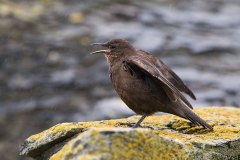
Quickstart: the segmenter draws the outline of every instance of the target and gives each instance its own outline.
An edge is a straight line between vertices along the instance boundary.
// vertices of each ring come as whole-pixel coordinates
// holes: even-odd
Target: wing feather
[[[156,79],[162,83],[160,84],[164,84],[163,87],[170,100],[175,101],[178,99],[180,99],[190,108],[192,108],[192,106],[188,101],[181,93],[177,87],[170,81],[164,75],[156,64],[149,62],[150,61],[146,59],[141,56],[131,56],[124,62],[128,65],[133,69],[137,67],[138,69],[143,71],[146,75],[146,76],[150,76]]]
[[[149,59],[150,60],[154,61],[155,64],[161,72],[168,80],[169,81],[180,91],[185,93],[189,95],[192,99],[196,100],[196,98],[192,91],[186,86],[179,76],[170,69],[165,63],[160,60],[155,58],[154,56],[147,52],[143,50],[139,50],[138,52],[141,56],[141,54],[148,55]]]

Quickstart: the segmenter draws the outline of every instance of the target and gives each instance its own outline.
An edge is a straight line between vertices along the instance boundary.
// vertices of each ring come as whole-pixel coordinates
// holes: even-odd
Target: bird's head
[[[122,57],[124,55],[129,54],[135,51],[134,47],[127,41],[122,39],[114,39],[112,40],[111,40],[105,43],[95,43],[92,45],[100,45],[106,48],[107,49],[101,50],[100,50],[90,53],[92,54],[101,53],[105,54],[107,58],[109,58],[114,59],[118,57]]]

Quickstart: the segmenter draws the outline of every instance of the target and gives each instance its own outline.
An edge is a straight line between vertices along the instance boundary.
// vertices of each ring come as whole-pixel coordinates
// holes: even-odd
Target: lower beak
[[[94,54],[101,53],[106,54],[111,52],[108,50],[100,50],[98,51],[92,52],[89,54]],[[108,43],[94,43],[90,45],[99,45],[104,47],[108,47],[107,44]]]
[[[101,53],[106,54],[111,52],[108,50],[100,50],[98,51],[92,52],[89,54],[94,54]]]

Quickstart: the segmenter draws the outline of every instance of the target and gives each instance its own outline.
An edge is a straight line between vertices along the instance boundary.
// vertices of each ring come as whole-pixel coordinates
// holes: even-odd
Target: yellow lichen
[[[162,159],[167,159],[166,154],[168,157],[176,157],[183,160],[186,155],[185,151],[179,150],[180,146],[179,144],[173,143],[170,145],[158,136],[154,134],[148,129],[139,129],[135,130],[133,129],[127,130],[129,129],[113,130],[112,128],[108,128],[102,129],[94,128],[84,133],[79,135],[75,138],[69,142],[57,153],[52,156],[50,160],[69,159],[69,160],[74,157],[76,158],[77,155],[87,154],[91,157],[95,157],[98,155],[104,156],[106,160],[107,159],[133,159],[137,157],[140,159],[147,159],[151,160],[158,159],[162,157]],[[113,132],[114,135],[108,136],[108,132]],[[76,143],[77,141],[82,143]],[[84,145],[86,145],[84,149]],[[86,147],[91,146],[88,148]]]
[[[170,138],[184,139],[183,140],[193,136],[195,141],[201,141],[205,139],[214,138],[227,138],[225,139],[233,138],[239,133],[240,119],[240,109],[235,108],[213,107],[210,108],[201,108],[195,109],[196,113],[197,113],[210,124],[214,126],[214,131],[212,132],[207,131],[203,130],[201,126],[191,126],[191,123],[188,121],[178,117],[170,114],[162,116],[152,116],[148,117],[143,121],[142,126],[151,126],[155,129],[154,132],[155,133],[162,136],[167,136]],[[104,121],[87,122],[73,123],[63,123],[55,126],[41,133],[32,136],[28,138],[28,141],[33,141],[38,140],[48,135],[52,135],[59,136],[63,132],[67,132],[73,129],[81,128],[83,130],[92,127],[104,128],[109,127],[113,127],[117,126],[123,128],[128,128],[128,125],[118,125],[121,123],[126,123],[127,121],[133,123],[137,121],[140,117],[132,117],[134,118],[123,119]],[[167,127],[168,123],[172,123],[171,128],[177,131],[175,133]],[[184,130],[186,134],[180,134],[178,133]]]
[[[87,159],[134,159],[135,156],[139,159],[188,159],[191,152],[195,152],[194,143],[214,145],[219,142],[223,143],[229,141],[240,140],[240,109],[229,107],[211,107],[209,108],[201,108],[195,109],[195,112],[214,128],[214,131],[210,131],[199,126],[192,125],[189,121],[170,114],[162,116],[150,116],[145,119],[142,124],[142,127],[148,129],[131,129],[128,124],[131,123],[135,123],[141,117],[137,116],[125,119],[109,120],[90,122],[68,123],[59,124],[39,134],[32,136],[26,140],[39,145],[42,143],[48,143],[74,130],[84,132],[78,135],[71,140],[58,152],[51,157],[51,160],[66,159],[71,159],[71,157],[83,157]],[[121,129],[120,131],[115,129]]]
[[[67,132],[73,129],[80,128],[81,128],[81,124],[77,123],[61,123],[63,124],[59,124],[54,126],[49,129],[42,132],[38,134],[33,135],[27,139],[28,141],[32,142],[42,140],[42,138],[46,138],[48,134],[49,135],[55,135],[56,138],[62,134],[63,132]]]
[[[214,107],[210,108],[200,108],[195,110],[197,114],[198,114],[204,119],[211,125],[215,128],[213,132],[201,129],[202,128],[198,126],[192,127],[189,125],[192,123],[187,122],[187,121],[172,115],[168,115],[160,117],[161,121],[158,125],[162,125],[162,123],[167,123],[170,121],[175,121],[176,124],[172,125],[172,126],[176,131],[177,132],[168,131],[170,130],[165,130],[155,131],[156,134],[173,139],[179,139],[177,140],[187,141],[202,142],[206,141],[210,139],[216,140],[221,139],[221,140],[226,139],[226,140],[240,138],[240,109],[235,108]],[[155,122],[159,118],[155,116],[153,116],[148,119],[151,122]],[[181,132],[182,128],[180,127],[185,128],[184,133],[179,133],[179,131]]]
[[[88,151],[88,155],[91,155],[91,157],[95,157],[98,155],[102,155],[107,154],[109,150],[108,149],[106,140],[103,135],[101,135],[98,129],[94,129],[96,130],[91,130],[78,135],[78,136],[66,144],[61,150],[61,151],[56,154],[55,154],[49,159],[52,160],[67,159],[71,159],[72,157],[76,157],[78,153],[79,153],[83,150],[85,146],[83,145],[87,145],[92,146],[91,150]],[[101,130],[105,130],[107,129],[103,129]],[[99,149],[94,149],[97,148]],[[96,143],[97,142],[99,143]]]

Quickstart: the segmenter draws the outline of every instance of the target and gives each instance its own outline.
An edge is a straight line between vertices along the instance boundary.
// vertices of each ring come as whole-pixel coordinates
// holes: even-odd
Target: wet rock
[[[12,76],[10,80],[8,82],[8,87],[12,89],[28,89],[32,88],[36,81],[37,80],[33,77],[28,76],[24,75],[17,74],[17,75]]]
[[[165,42],[165,35],[156,31],[155,29],[148,30],[147,28],[144,28],[142,32],[140,30],[140,34],[138,36],[139,38],[134,42],[134,46],[137,48],[143,49],[150,52],[151,51],[153,51],[160,50],[163,46]],[[149,43],[150,42],[152,43]]]
[[[205,71],[201,71],[194,68],[174,68],[174,71],[181,77],[186,81],[193,82],[205,83],[206,86],[210,84],[218,82],[219,78],[219,76],[218,75],[211,72]]]
[[[239,118],[240,110],[235,108],[227,107],[211,107],[198,109],[195,111],[213,127],[215,131],[209,131],[197,126],[193,126],[187,121],[172,115],[158,116],[150,116],[143,121],[142,128],[134,129],[127,127],[127,124],[136,122],[139,117],[134,117],[126,119],[90,122],[68,123],[59,124],[41,133],[32,136],[27,139],[21,147],[21,154],[36,158],[41,158],[54,160],[66,159],[64,160],[77,159],[142,159],[147,157],[151,159],[221,159],[230,158],[235,159],[239,156],[240,144],[240,120]]]
[[[215,106],[226,102],[224,102],[224,97],[227,96],[225,92],[223,90],[219,90],[213,89],[211,90],[199,92],[196,93],[196,95],[198,99],[198,100],[202,101],[206,101],[208,103],[212,105],[216,105]]]
[[[60,55],[58,52],[51,52],[48,54],[47,61],[51,64],[55,64],[60,63],[61,56]]]
[[[37,98],[31,98],[27,100],[23,100],[8,102],[1,102],[1,106],[6,106],[9,108],[5,109],[4,107],[0,108],[0,116],[5,117],[5,116],[14,115],[14,116],[19,114],[22,113],[30,112],[36,110],[47,108],[49,109],[53,107],[59,106],[64,103],[68,102],[70,100],[66,97],[58,96],[50,96],[52,97]]]
[[[88,120],[92,120],[109,119],[113,119],[126,117],[135,114],[132,110],[128,108],[124,102],[121,99],[117,98],[108,98],[110,99],[105,99],[101,100],[95,104],[94,108],[93,109],[90,113],[88,117]]]
[[[239,92],[240,88],[240,75],[236,74],[232,75],[227,75],[229,76],[223,75],[220,81],[220,84],[223,89],[230,92],[234,92],[235,91],[236,93]]]
[[[216,52],[221,52],[228,51],[232,52],[240,49],[238,43],[233,39],[238,39],[239,35],[239,26],[240,20],[239,18],[233,19],[228,17],[233,17],[239,13],[239,3],[235,2],[231,3],[224,3],[224,5],[216,5],[217,13],[213,12],[211,8],[203,2],[199,1],[194,1],[192,5],[187,5],[183,3],[171,3],[164,2],[151,2],[153,3],[136,2],[138,16],[131,21],[128,21],[121,25],[114,21],[107,21],[107,17],[112,15],[106,14],[99,16],[98,14],[97,27],[91,22],[96,22],[91,19],[87,23],[95,27],[95,32],[94,34],[97,39],[108,39],[108,37],[118,37],[131,39],[134,42],[145,36],[141,35],[149,31],[154,31],[154,36],[151,36],[151,43],[147,42],[142,49],[149,49],[147,45],[152,45],[151,51],[159,51],[159,46],[163,46],[167,43],[166,49],[176,50],[179,49],[183,49],[187,52],[195,53]],[[136,19],[144,24],[146,21],[147,27],[133,23]],[[122,7],[120,11],[123,14],[127,14],[133,9],[128,9],[128,11],[124,12]],[[124,17],[135,17],[135,14],[131,14]],[[155,39],[162,39],[161,41],[157,40],[161,44],[155,43]],[[166,37],[171,37],[170,43],[168,38]],[[131,30],[132,26],[134,26],[134,30]],[[197,6],[197,8],[193,8],[192,6]],[[234,6],[233,3],[237,3]],[[145,20],[149,18],[149,21]],[[97,16],[93,14],[92,16]],[[129,27],[124,27],[126,25]],[[231,31],[228,29],[231,28]],[[139,38],[132,38],[137,37]]]
[[[56,85],[62,85],[71,84],[75,78],[75,70],[73,69],[67,69],[69,70],[58,71],[54,72],[51,76],[51,82],[55,84]]]
[[[152,25],[156,23],[156,16],[155,18],[156,14],[155,16],[151,11],[147,10],[146,11],[142,11],[140,15],[138,17],[139,21],[146,24],[152,24]]]
[[[85,26],[80,26],[82,27],[76,26],[67,26],[63,28],[53,29],[55,30],[49,30],[44,33],[43,38],[50,43],[54,44],[58,44],[60,46],[65,46],[64,43],[68,43],[70,41],[68,40],[73,40],[85,35],[90,32],[89,28],[88,28]]]
[[[117,4],[113,4],[110,8],[110,13],[111,13],[117,17],[118,18],[126,19],[128,20],[132,19],[136,19],[138,14],[138,10],[137,7],[131,5]]]
[[[80,12],[74,12],[70,14],[69,17],[69,21],[74,24],[78,24],[83,22],[85,18],[83,14]]]
[[[90,89],[90,86],[97,85],[95,84],[100,84],[100,86],[110,85],[110,82],[108,74],[108,67],[106,62],[105,61],[100,61],[98,62],[93,62],[91,66],[90,67],[82,68],[79,69],[77,75],[78,78],[75,79],[75,82],[78,87],[82,88],[86,88]],[[104,57],[100,57],[103,59],[104,60]]]

